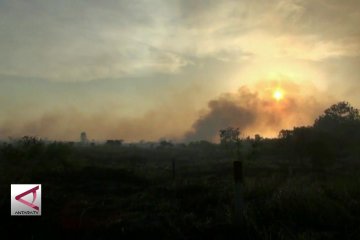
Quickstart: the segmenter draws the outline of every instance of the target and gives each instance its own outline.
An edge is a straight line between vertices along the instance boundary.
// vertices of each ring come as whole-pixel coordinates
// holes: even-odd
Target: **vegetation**
[[[164,140],[157,146],[142,148],[135,145],[125,145],[121,140],[111,140],[102,145],[80,145],[56,142],[47,143],[32,136],[4,143],[0,147],[1,186],[0,205],[3,229],[12,228],[32,239],[75,237],[100,239],[109,238],[148,238],[155,235],[158,239],[343,239],[360,239],[360,227],[360,122],[359,111],[346,102],[340,102],[327,109],[315,122],[313,126],[297,127],[291,130],[282,130],[277,139],[265,139],[258,135],[253,138],[239,138],[239,130],[231,127],[220,131],[221,144],[202,141],[179,145]],[[43,187],[43,216],[39,218],[17,218],[6,216],[9,211],[10,183],[41,183]],[[233,176],[232,161],[241,154],[243,158],[245,183],[244,196],[245,204],[243,225],[233,226]],[[176,176],[173,175],[174,158],[176,162]]]

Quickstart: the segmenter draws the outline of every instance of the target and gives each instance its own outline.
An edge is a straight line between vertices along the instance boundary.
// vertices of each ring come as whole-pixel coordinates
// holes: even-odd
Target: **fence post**
[[[234,218],[234,224],[237,225],[241,225],[243,220],[243,210],[244,206],[243,191],[243,169],[242,162],[240,161],[235,161],[233,162],[234,174],[234,179],[235,183],[234,196],[235,207]]]
[[[175,179],[176,169],[175,162],[175,158],[172,158],[172,175],[173,181]]]

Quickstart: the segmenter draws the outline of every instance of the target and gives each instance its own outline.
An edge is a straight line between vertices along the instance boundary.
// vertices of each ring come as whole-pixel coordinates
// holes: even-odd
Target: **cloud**
[[[357,25],[360,20],[357,10],[359,5],[359,1],[320,1],[289,0],[259,1],[237,1],[233,0],[219,1],[200,1],[180,0],[170,1],[158,0],[149,2],[144,0],[124,1],[47,1],[31,1],[2,1],[0,11],[0,32],[1,36],[0,51],[0,74],[24,77],[32,77],[60,81],[83,81],[159,73],[176,74],[189,64],[199,64],[189,59],[211,57],[216,59],[232,61],[257,58],[297,58],[313,61],[318,61],[335,57],[360,55],[359,32]]]
[[[0,10],[0,32],[1,36],[0,49],[2,53],[0,57],[0,74],[21,77],[29,77],[60,81],[85,81],[112,78],[117,78],[140,75],[146,73],[165,73],[174,74],[187,64],[187,60],[180,54],[159,47],[163,37],[162,17],[166,17],[166,4],[161,1],[154,1],[150,4],[146,1],[105,1],[101,3],[95,1],[61,1],[49,1],[45,2],[33,0],[30,5],[27,1],[5,2]]]

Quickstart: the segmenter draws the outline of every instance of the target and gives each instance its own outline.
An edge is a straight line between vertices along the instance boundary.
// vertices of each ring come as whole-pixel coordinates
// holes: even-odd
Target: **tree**
[[[278,135],[278,139],[279,138],[283,140],[287,140],[290,139],[293,135],[294,131],[285,129],[284,129],[280,131]]]
[[[254,160],[258,158],[259,152],[259,148],[261,143],[263,139],[264,138],[260,136],[262,135],[256,134],[255,135],[254,139],[250,139],[251,147],[251,149],[249,153],[248,154],[248,158],[252,160]]]
[[[30,136],[24,136],[16,142],[17,147],[22,153],[23,151],[23,158],[29,160],[37,159],[41,158],[45,148],[45,143],[40,139],[36,137]]]
[[[105,144],[107,145],[116,146],[121,146],[123,142],[123,140],[121,139],[116,139],[114,140],[106,140]]]
[[[279,134],[280,142],[282,149],[288,157],[292,157],[296,155],[298,159],[303,159],[307,156],[310,143],[314,137],[314,132],[312,127],[307,127],[304,126],[300,127],[294,127],[293,130],[281,130]]]
[[[328,134],[328,138],[329,137],[333,138],[336,143],[337,152],[342,155],[351,148],[356,148],[357,143],[360,141],[360,117],[359,110],[355,108],[348,103],[343,101],[333,105],[329,108],[325,110],[324,114],[317,119],[314,124],[314,128],[318,130]]]
[[[232,150],[236,150],[236,153],[237,159],[240,159],[240,146],[241,148],[240,133],[239,128],[227,127],[229,128],[219,130],[220,137],[220,141],[221,145],[226,146],[224,147],[229,148]]]
[[[227,127],[229,128],[219,130],[220,136],[220,140],[221,144],[230,145],[239,141],[239,137],[240,133],[239,128]]]
[[[172,147],[175,145],[170,141],[164,140],[160,140],[159,145],[160,143],[159,147],[162,148]]]
[[[343,101],[333,105],[329,108],[325,110],[324,114],[315,120],[314,127],[319,129],[326,130],[330,130],[330,131],[337,127],[347,125],[351,125],[355,123],[359,123],[360,119],[359,110],[351,106],[348,102]]]

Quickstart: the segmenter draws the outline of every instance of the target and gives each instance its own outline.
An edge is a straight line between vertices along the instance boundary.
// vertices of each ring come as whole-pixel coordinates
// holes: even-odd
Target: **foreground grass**
[[[232,162],[228,160],[217,161],[176,162],[176,175],[172,176],[171,163],[167,160],[142,163],[135,165],[126,161],[101,159],[101,155],[97,155],[97,161],[86,156],[79,160],[80,164],[71,166],[66,169],[53,168],[24,170],[23,175],[12,178],[18,168],[12,167],[3,168],[1,191],[4,197],[0,199],[3,224],[3,231],[13,229],[12,233],[23,234],[33,239],[43,238],[60,239],[71,236],[84,239],[125,238],[147,238],[154,235],[159,239],[233,239],[237,238],[248,239],[360,239],[360,179],[355,168],[337,170],[333,169],[319,173],[306,168],[298,169],[290,176],[286,169],[272,164],[265,165],[258,162],[245,162],[245,182],[244,197],[245,201],[244,220],[241,226],[232,225],[233,196]],[[14,183],[43,183],[43,216],[38,218],[10,217],[9,184]]]

